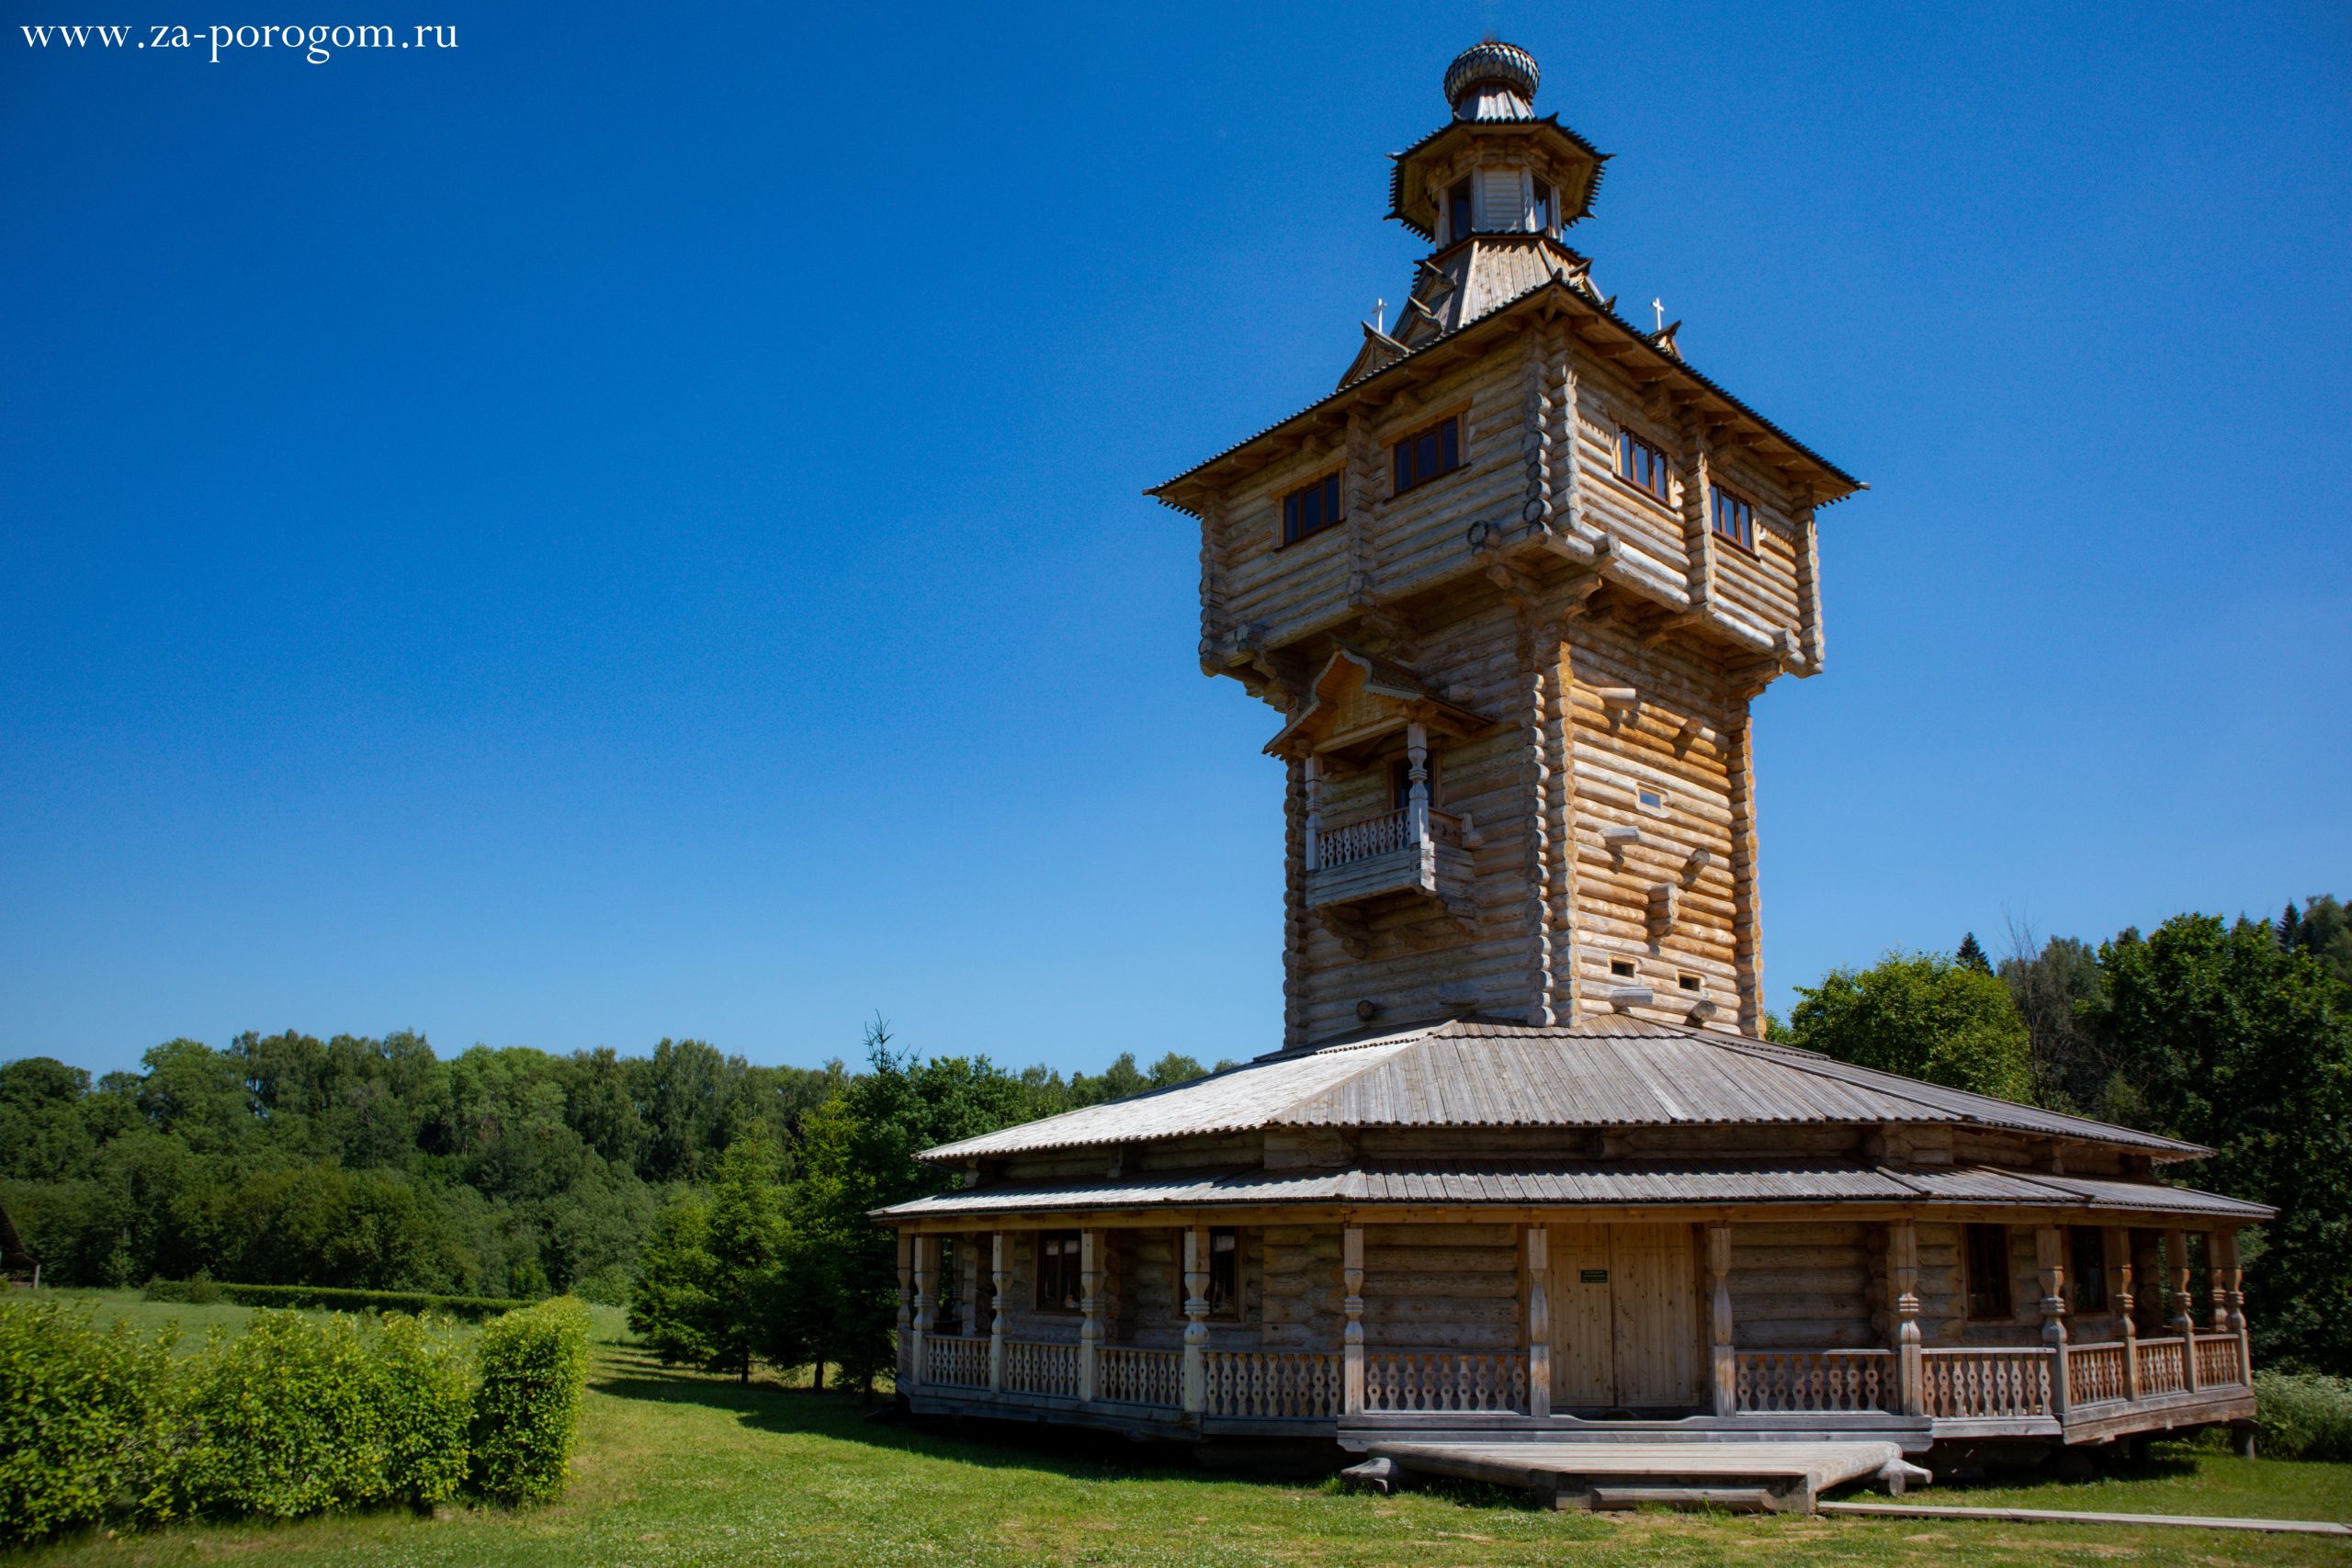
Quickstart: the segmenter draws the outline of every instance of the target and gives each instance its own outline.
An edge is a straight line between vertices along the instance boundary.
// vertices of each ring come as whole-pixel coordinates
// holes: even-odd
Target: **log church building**
[[[2171,1180],[2208,1149],[1863,1068],[1764,1041],[1753,702],[1773,681],[1825,667],[1820,522],[1864,487],[1686,359],[1674,325],[1620,309],[1570,239],[1597,199],[1608,154],[1537,107],[1537,62],[1512,45],[1484,42],[1446,71],[1447,121],[1392,158],[1389,217],[1429,245],[1396,319],[1364,325],[1333,391],[1148,492],[1199,525],[1200,661],[1272,708],[1265,750],[1283,773],[1280,1048],[1204,1079],[927,1150],[956,1188],[879,1213],[900,1237],[899,1387],[916,1412],[1025,1418],[1189,1439],[1308,1438],[1354,1450],[1587,1437],[1869,1438],[1917,1457],[1942,1445],[2083,1444],[2252,1420],[2237,1231],[2271,1212]]]

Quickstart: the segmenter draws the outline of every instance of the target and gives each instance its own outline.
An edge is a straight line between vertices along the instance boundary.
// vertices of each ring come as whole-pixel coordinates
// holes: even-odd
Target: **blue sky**
[[[1758,706],[1767,979],[1776,1006],[1826,967],[2030,922],[2094,938],[2189,907],[2232,913],[2352,884],[2352,482],[2345,149],[2352,140],[2352,15],[2336,6],[1394,6],[899,11],[442,5],[381,20],[455,24],[457,49],[339,55],[31,50],[19,24],[169,16],[12,0],[0,51],[0,1058],[42,1052],[105,1070],[174,1034],[424,1029],[438,1045],[646,1046],[688,1033],[766,1062],[848,1055],[876,1009],[916,1047],[1091,1068],[1119,1051],[1245,1056],[1276,1043],[1280,773],[1258,753],[1274,716],[1194,667],[1194,534],[1138,491],[1320,395],[1354,353],[1357,319],[1405,292],[1416,244],[1383,214],[1388,153],[1442,122],[1444,63],[1489,29],[1538,55],[1541,102],[1616,156],[1579,244],[1606,290],[1665,303],[1691,360],[1873,487],[1822,519],[1830,668]]]

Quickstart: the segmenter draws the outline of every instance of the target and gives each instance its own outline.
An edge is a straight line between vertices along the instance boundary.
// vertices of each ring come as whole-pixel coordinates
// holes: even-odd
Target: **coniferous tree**
[[[766,1357],[775,1348],[772,1332],[791,1247],[791,1226],[786,1213],[777,1152],[761,1129],[740,1126],[718,1161],[708,1202],[707,1250],[711,1262],[707,1325],[710,1353],[705,1364],[712,1371],[733,1371],[747,1383],[754,1356]]]
[[[1955,964],[1989,976],[1995,971],[1984,950],[1972,931],[1965,933],[1954,958]]]

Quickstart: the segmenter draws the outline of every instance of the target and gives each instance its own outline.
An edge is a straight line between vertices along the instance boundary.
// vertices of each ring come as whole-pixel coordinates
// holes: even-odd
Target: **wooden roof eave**
[[[1588,218],[1611,154],[1603,152],[1554,115],[1525,119],[1451,121],[1401,152],[1392,154],[1391,209],[1386,216],[1424,239],[1434,238],[1435,204],[1425,180],[1416,180],[1417,174],[1430,164],[1447,160],[1457,150],[1452,145],[1478,140],[1523,139],[1553,142],[1544,150],[1549,161],[1577,168],[1582,175],[1573,212],[1563,212],[1564,224]]]
[[[1600,328],[1606,336],[1577,335],[1589,347],[1612,346],[1614,358],[1640,365],[1652,384],[1664,383],[1715,414],[1720,423],[1774,454],[1775,468],[1811,470],[1803,477],[1829,481],[1801,486],[1805,504],[1818,509],[1869,488],[1810,449],[1623,318],[1555,276],[1452,333],[1436,339],[1143,493],[1192,516],[1201,516],[1204,497],[1290,454],[1318,430],[1342,423],[1353,405],[1384,406],[1405,388],[1442,374],[1465,355],[1509,333],[1530,315],[1573,314],[1581,327]]]

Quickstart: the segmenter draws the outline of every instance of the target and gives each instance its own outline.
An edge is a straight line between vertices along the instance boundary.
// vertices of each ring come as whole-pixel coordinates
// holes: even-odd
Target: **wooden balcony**
[[[1408,806],[1313,830],[1307,846],[1306,899],[1309,909],[1335,907],[1397,894],[1417,894],[1442,899],[1466,895],[1472,870],[1464,821],[1452,814],[1425,808],[1418,814]]]

